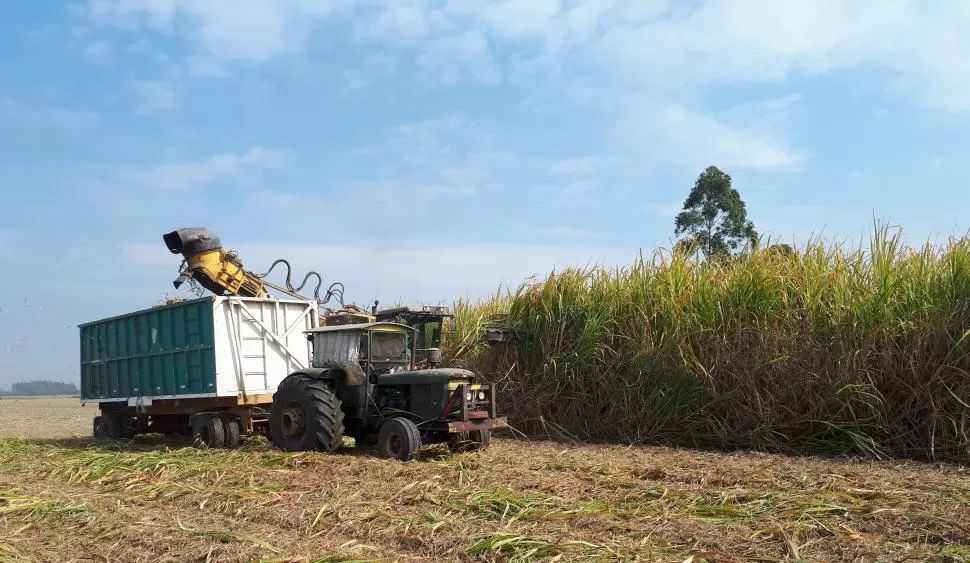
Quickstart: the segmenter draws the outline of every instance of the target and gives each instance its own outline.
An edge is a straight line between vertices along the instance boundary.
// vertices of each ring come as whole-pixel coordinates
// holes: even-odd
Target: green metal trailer
[[[99,403],[99,415],[94,418],[93,431],[96,438],[132,437],[138,433],[191,434],[210,447],[236,447],[241,433],[266,432],[273,394],[280,382],[291,372],[311,366],[312,348],[304,332],[318,326],[317,301],[211,296],[176,302],[80,325],[81,402]]]

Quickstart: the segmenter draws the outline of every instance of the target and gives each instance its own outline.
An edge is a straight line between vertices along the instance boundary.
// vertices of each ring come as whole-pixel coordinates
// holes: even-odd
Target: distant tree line
[[[12,384],[10,391],[0,390],[0,396],[36,396],[59,395],[75,395],[79,394],[79,390],[76,384],[55,381],[43,380],[35,380],[26,382],[19,382]]]

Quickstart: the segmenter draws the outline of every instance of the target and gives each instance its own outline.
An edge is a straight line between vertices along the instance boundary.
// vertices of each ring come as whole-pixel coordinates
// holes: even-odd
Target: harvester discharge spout
[[[230,294],[245,297],[269,297],[263,281],[245,270],[236,253],[223,248],[219,237],[206,228],[182,228],[163,235],[163,240],[171,253],[183,255],[184,261],[179,276],[172,282],[176,289],[191,278],[216,295]]]
[[[181,228],[163,235],[163,240],[170,253],[182,255],[184,260],[178,277],[172,282],[176,290],[187,281],[194,280],[206,289],[217,295],[230,295],[262,298],[271,297],[268,288],[301,300],[310,299],[300,294],[313,276],[317,279],[312,298],[323,305],[336,297],[343,307],[343,285],[337,281],[331,285],[325,297],[321,298],[320,292],[323,281],[317,272],[310,271],[297,288],[292,285],[290,263],[282,258],[274,261],[267,273],[255,274],[245,269],[236,252],[223,248],[220,238],[208,228]],[[265,279],[279,264],[286,267],[285,287],[274,284]]]

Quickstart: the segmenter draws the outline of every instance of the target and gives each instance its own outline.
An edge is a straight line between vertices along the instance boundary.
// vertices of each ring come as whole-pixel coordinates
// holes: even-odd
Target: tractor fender
[[[355,372],[342,368],[344,367],[333,367],[307,368],[289,374],[288,378],[302,376],[324,381],[331,381],[338,384],[355,385],[359,385],[363,382],[358,383],[353,376]],[[357,371],[361,371],[359,379],[363,380],[363,375],[362,370],[358,367]]]

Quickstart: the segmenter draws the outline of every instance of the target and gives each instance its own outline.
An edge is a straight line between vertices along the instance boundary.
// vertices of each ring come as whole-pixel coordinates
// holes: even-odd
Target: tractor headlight
[[[471,401],[473,397],[472,393],[471,392],[467,392],[465,396],[466,401]]]
[[[477,397],[480,401],[485,399],[486,395],[485,395],[484,391],[479,391]]]

